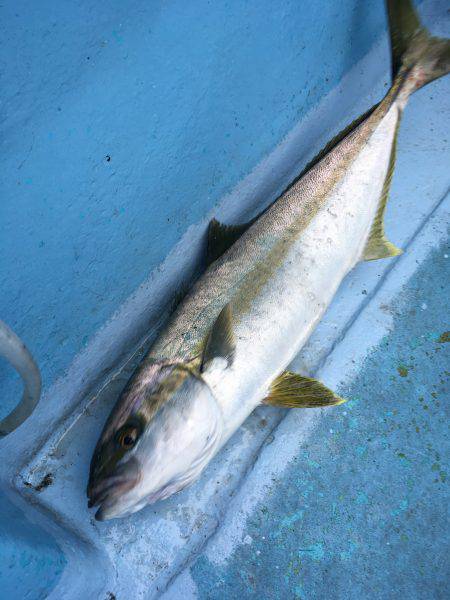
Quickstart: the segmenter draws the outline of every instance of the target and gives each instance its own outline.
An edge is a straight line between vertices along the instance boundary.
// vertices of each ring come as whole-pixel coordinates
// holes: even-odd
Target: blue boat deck
[[[448,486],[449,268],[448,227],[450,212],[450,77],[432,83],[413,96],[400,128],[397,165],[385,222],[389,238],[406,252],[396,259],[362,263],[346,278],[322,322],[291,367],[317,376],[350,402],[328,410],[283,411],[270,407],[259,407],[190,489],[123,520],[97,523],[86,505],[85,488],[91,451],[112,404],[155,334],[177,288],[197,271],[208,221],[214,216],[228,223],[243,221],[270,202],[333,135],[383,96],[390,82],[383,2],[375,0],[362,4],[346,0],[339,11],[329,0],[321,0],[300,14],[295,0],[265,6],[255,1],[209,8],[209,2],[175,3],[170,10],[137,2],[93,5],[78,0],[62,10],[49,0],[35,10],[25,1],[4,3],[7,47],[11,57],[5,69],[3,147],[8,178],[2,189],[0,233],[2,297],[0,314],[27,343],[42,369],[45,389],[38,409],[17,431],[0,441],[0,599],[183,599],[288,598],[340,600],[410,598],[416,600],[446,598],[449,585]],[[438,35],[449,35],[450,16],[445,0],[427,0],[419,4],[424,21]],[[0,365],[7,414],[20,387],[4,363]],[[186,41],[195,38],[185,56]]]
[[[224,524],[164,598],[337,598],[341,599],[382,598],[446,599],[449,585],[448,540],[449,507],[448,462],[450,449],[448,431],[449,416],[448,393],[450,355],[448,323],[449,303],[447,284],[450,279],[450,247],[445,235],[436,243],[436,229],[444,235],[450,207],[448,200],[444,211],[441,206],[423,238],[417,241],[420,258],[413,274],[392,294],[379,290],[361,317],[337,349],[340,358],[324,367],[323,375],[338,382],[353,361],[366,354],[353,375],[338,386],[340,394],[350,400],[341,409],[324,411],[305,426],[300,414],[275,432],[269,448],[265,449],[233,502]],[[365,332],[373,325],[372,316],[384,330],[376,346],[365,348]],[[402,279],[401,264],[390,277]],[[421,245],[431,245],[428,252],[423,254]]]

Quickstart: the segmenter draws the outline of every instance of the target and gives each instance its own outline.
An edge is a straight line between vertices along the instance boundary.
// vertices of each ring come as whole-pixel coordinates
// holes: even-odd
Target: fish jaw
[[[172,377],[170,382],[171,392],[159,406],[145,426],[134,448],[123,456],[111,469],[103,468],[102,461],[107,465],[110,457],[107,452],[111,439],[106,437],[102,456],[101,437],[98,456],[105,458],[94,459],[88,489],[89,507],[99,506],[95,518],[100,521],[126,516],[139,510],[145,506],[167,498],[196,480],[214,454],[219,444],[223,429],[222,412],[210,388],[200,375],[188,372],[180,379],[181,383],[174,390]],[[120,402],[128,402],[125,396],[118,402],[118,411],[122,410]],[[161,378],[156,392],[161,389]]]
[[[88,493],[89,498],[88,507],[99,506],[95,516],[96,520],[104,520],[128,513],[136,503],[133,497],[141,479],[141,468],[136,458],[132,457],[123,463],[118,465],[112,474],[97,481],[89,486]]]

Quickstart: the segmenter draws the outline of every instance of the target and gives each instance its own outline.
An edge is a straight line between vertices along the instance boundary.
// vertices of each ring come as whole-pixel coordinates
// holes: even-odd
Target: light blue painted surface
[[[376,0],[367,2],[318,0],[301,7],[293,0],[278,3],[234,0],[227,2],[150,2],[32,2],[16,0],[3,3],[1,14],[3,118],[1,152],[4,176],[1,185],[0,283],[2,290],[0,315],[26,342],[40,364],[45,389],[62,373],[95,332],[165,257],[190,224],[195,223],[250,171],[372,45],[385,26],[384,6]]]
[[[317,104],[356,60],[366,53],[384,26],[383,8],[373,0],[364,7],[366,27],[360,30],[361,6],[347,0],[336,5],[320,0],[299,11],[297,2],[287,0],[280,4],[252,2],[188,3],[97,2],[33,3],[23,1],[6,1],[1,8],[2,157],[3,171],[0,193],[0,284],[2,289],[0,315],[26,342],[42,369],[44,390],[62,373],[95,332],[165,257],[190,224],[195,223],[261,160],[311,107]],[[40,597],[40,592],[32,586],[33,577],[50,586],[63,563],[54,546],[41,530],[21,524],[14,548],[12,531],[0,551],[2,579],[23,582],[17,597]],[[20,382],[4,362],[0,362],[3,395],[0,416],[7,413],[18,396]],[[2,503],[0,524],[9,520],[9,508]],[[30,556],[25,565],[17,556]]]
[[[339,410],[329,411],[280,480],[272,483],[272,490],[250,515],[243,533],[243,542],[224,566],[211,565],[206,556],[200,556],[189,570],[197,586],[199,599],[238,598],[298,598],[303,600],[331,598],[338,600],[410,598],[416,600],[443,599],[447,597],[450,578],[448,529],[450,498],[448,479],[448,460],[450,453],[448,392],[450,349],[447,317],[449,313],[450,248],[447,244],[432,253],[416,272],[394,304],[383,308],[393,316],[392,331],[367,358],[354,381],[339,393],[351,400]]]
[[[58,547],[41,528],[27,521],[21,511],[14,506],[4,495],[0,493],[0,600],[33,600],[46,598],[48,592],[55,584],[65,564],[65,560]]]
[[[7,175],[1,183],[0,226],[0,283],[2,290],[0,314],[25,340],[41,365],[46,388],[63,372],[96,331],[164,258],[191,223],[195,223],[250,171],[341,78],[348,68],[366,53],[385,26],[383,5],[375,0],[363,4],[347,0],[337,3],[320,0],[299,9],[297,2],[263,3],[250,2],[204,3],[146,4],[139,2],[4,3],[2,7],[2,97],[3,111],[1,152]],[[0,526],[9,527],[0,555],[1,581],[21,581],[24,588],[14,587],[10,598],[36,598],[53,585],[65,561],[43,530],[30,526],[9,504],[1,503]],[[305,512],[280,504],[280,530],[288,535],[305,520]],[[328,559],[323,542],[314,540],[299,551],[302,561],[312,565]],[[215,585],[217,573],[204,573],[198,564],[192,572],[206,598]],[[0,364],[3,389],[9,401],[16,386],[14,377]],[[363,508],[368,497],[361,491],[354,502]],[[342,556],[350,560],[354,547],[342,548]],[[232,564],[224,577],[237,575]],[[283,584],[292,592],[294,579]],[[310,472],[319,462],[311,457]],[[240,587],[239,596],[252,588]],[[266,585],[264,575],[256,585]],[[400,516],[408,513],[399,504]]]

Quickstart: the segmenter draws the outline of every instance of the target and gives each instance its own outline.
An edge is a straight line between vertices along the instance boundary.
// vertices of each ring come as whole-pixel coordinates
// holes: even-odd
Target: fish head
[[[147,505],[168,497],[188,485],[195,480],[212,457],[220,439],[222,431],[222,415],[213,393],[199,373],[182,363],[154,363],[141,366],[132,378],[117,402],[105,425],[92,457],[87,493],[89,500],[88,507],[99,506],[95,516],[98,521],[126,516],[135,512]]]

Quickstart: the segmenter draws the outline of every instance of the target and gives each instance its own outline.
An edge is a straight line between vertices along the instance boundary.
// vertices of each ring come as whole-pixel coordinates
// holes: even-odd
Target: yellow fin
[[[282,374],[275,379],[270,388],[269,395],[262,401],[266,404],[288,408],[295,408],[322,407],[342,404],[345,400],[334,393],[320,382],[312,378],[302,376],[285,370]]]
[[[377,211],[364,251],[363,256],[363,260],[373,260],[396,256],[402,253],[402,250],[398,248],[393,244],[387,240],[384,230],[384,216],[391,183],[395,166],[397,139],[400,120],[400,115],[399,117],[394,135],[388,169]]]

